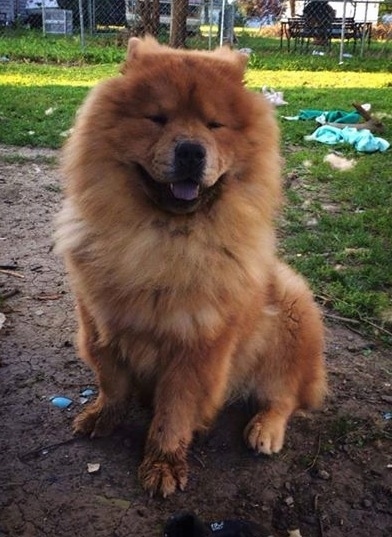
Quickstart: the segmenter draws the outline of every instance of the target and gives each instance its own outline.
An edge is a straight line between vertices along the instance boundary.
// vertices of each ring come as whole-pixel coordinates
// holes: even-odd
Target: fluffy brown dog
[[[251,394],[258,402],[259,410],[245,429],[245,441],[257,452],[272,454],[282,449],[286,424],[294,410],[318,406],[327,390],[323,358],[323,332],[319,312],[303,279],[276,259],[273,221],[281,198],[277,126],[270,105],[258,94],[245,89],[242,81],[247,58],[225,48],[212,52],[179,51],[160,46],[153,40],[131,38],[122,75],[102,83],[90,93],[77,118],[75,130],[65,148],[63,170],[66,180],[66,200],[58,221],[57,244],[65,258],[77,304],[79,323],[78,346],[81,357],[96,371],[99,388],[99,397],[74,420],[74,431],[94,436],[109,434],[124,417],[132,392],[151,395],[154,413],[139,474],[143,486],[151,493],[159,492],[165,496],[187,484],[186,454],[194,432],[207,426],[228,398]]]

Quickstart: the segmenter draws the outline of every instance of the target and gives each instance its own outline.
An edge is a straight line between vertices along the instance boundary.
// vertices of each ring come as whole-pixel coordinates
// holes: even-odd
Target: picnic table
[[[282,49],[285,38],[287,42],[287,50],[290,51],[292,40],[294,44],[293,50],[308,50],[311,38],[317,41],[321,34],[325,40],[323,44],[328,48],[331,48],[332,39],[341,39],[343,31],[343,38],[348,42],[352,42],[354,52],[356,47],[357,41],[366,40],[369,47],[371,40],[372,23],[365,21],[356,21],[354,18],[348,17],[344,20],[344,28],[342,18],[336,18],[326,25],[319,26],[317,25],[309,25],[308,21],[302,16],[281,20],[280,37],[280,48]]]

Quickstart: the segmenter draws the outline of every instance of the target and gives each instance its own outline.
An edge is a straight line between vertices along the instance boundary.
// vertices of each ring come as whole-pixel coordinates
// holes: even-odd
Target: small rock
[[[318,475],[321,479],[325,480],[329,480],[331,476],[330,475],[327,471],[323,470],[319,470]]]
[[[294,498],[291,496],[287,497],[284,501],[284,502],[287,506],[292,507],[294,504]]]
[[[305,225],[308,227],[314,227],[318,225],[318,219],[315,217],[311,217],[313,218],[308,219]]]
[[[100,470],[100,463],[87,463],[87,470],[89,474],[91,474],[98,473]]]
[[[295,529],[293,530],[288,530],[289,536],[290,537],[302,537],[302,536],[299,529]]]
[[[363,507],[368,508],[369,508],[373,505],[372,504],[371,500],[367,499],[364,499],[362,503]]]

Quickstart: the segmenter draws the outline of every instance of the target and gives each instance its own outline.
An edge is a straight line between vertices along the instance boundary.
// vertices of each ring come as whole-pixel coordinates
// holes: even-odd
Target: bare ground
[[[385,419],[392,410],[392,352],[338,324],[328,325],[327,357],[331,388],[331,394],[323,410],[309,417],[296,417],[290,424],[284,451],[273,458],[252,455],[243,445],[241,431],[248,417],[248,410],[239,404],[225,410],[207,436],[196,439],[190,455],[191,475],[187,490],[165,500],[148,498],[137,483],[137,472],[149,419],[147,411],[133,408],[122,429],[109,438],[94,441],[71,437],[71,420],[81,407],[80,392],[95,385],[93,376],[75,356],[73,345],[74,321],[72,299],[65,281],[62,264],[51,251],[52,218],[58,208],[61,196],[55,165],[56,152],[0,147],[0,293],[3,297],[0,308],[6,318],[0,333],[0,536],[113,537],[160,535],[166,518],[179,510],[192,510],[208,521],[230,518],[252,519],[264,528],[259,535],[285,536],[290,529],[300,528],[302,537],[386,537],[392,535],[392,420]],[[57,409],[49,399],[55,395],[65,395],[74,401],[68,410]],[[100,463],[100,472],[90,474],[87,470],[87,463]]]

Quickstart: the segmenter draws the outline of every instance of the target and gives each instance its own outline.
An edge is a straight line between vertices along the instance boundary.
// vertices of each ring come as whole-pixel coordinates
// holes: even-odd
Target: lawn
[[[309,55],[279,54],[261,39],[253,39],[249,68],[246,75],[246,84],[256,92],[265,85],[283,91],[288,104],[276,110],[281,127],[287,204],[280,223],[281,251],[288,260],[309,278],[319,300],[337,315],[353,321],[360,321],[360,326],[391,342],[392,318],[392,265],[390,261],[392,246],[392,149],[383,153],[363,154],[356,152],[352,146],[331,146],[305,141],[304,137],[314,131],[317,125],[314,121],[288,121],[280,117],[296,115],[301,109],[337,110],[351,110],[353,101],[372,103],[372,109],[382,120],[386,128],[383,137],[392,143],[392,119],[391,100],[392,74],[389,53],[381,54],[382,45],[369,57],[352,59],[339,66],[335,57],[313,57]],[[7,54],[11,61],[0,64],[0,143],[58,148],[65,140],[76,110],[91,86],[101,79],[115,75],[125,50],[113,46],[97,47],[82,55],[76,41],[36,37],[29,42],[23,38],[15,41],[8,35],[0,37],[0,56]],[[356,165],[349,171],[338,171],[323,161],[333,148]],[[250,37],[243,43],[248,47]]]

